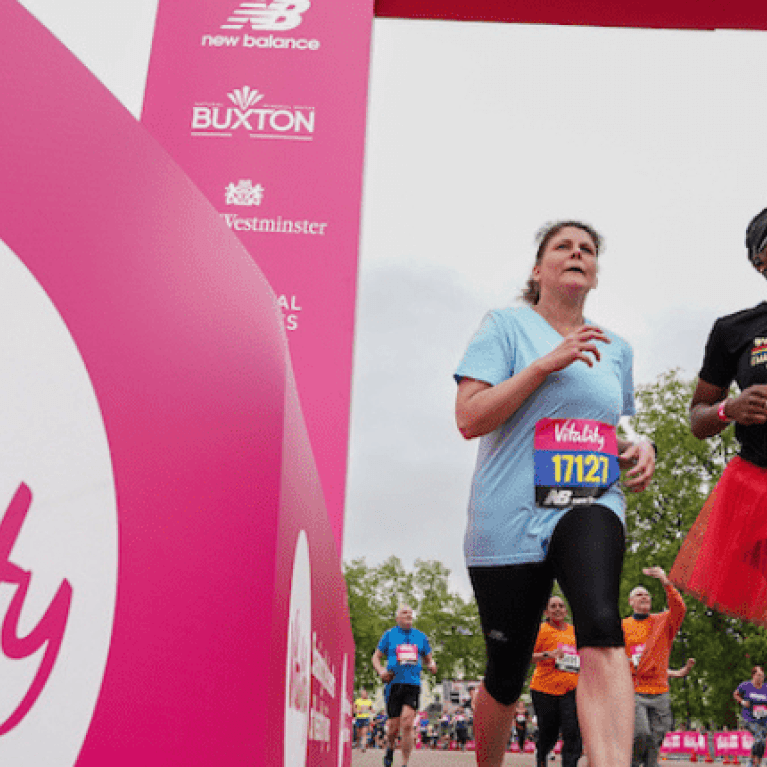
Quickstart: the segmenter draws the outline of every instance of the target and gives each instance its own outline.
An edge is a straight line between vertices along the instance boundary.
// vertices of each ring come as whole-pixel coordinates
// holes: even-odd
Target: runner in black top
[[[708,605],[726,613],[767,626],[767,447],[767,302],[721,318],[715,322],[707,343],[703,363],[691,405],[691,427],[696,437],[703,439],[719,434],[732,422],[736,423],[735,434],[741,448],[740,455],[731,460],[685,541],[670,574],[672,581]],[[749,259],[756,270],[767,278],[767,212],[766,208],[752,220],[747,229],[746,238]],[[727,395],[734,380],[741,392],[733,398]]]

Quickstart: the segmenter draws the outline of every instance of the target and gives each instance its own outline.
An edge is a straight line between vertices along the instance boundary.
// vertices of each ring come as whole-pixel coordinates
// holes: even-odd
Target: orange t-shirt
[[[574,628],[571,624],[566,624],[561,631],[548,622],[543,622],[540,628],[533,653],[550,652],[560,647],[565,653],[564,658],[557,660],[553,658],[544,659],[536,663],[536,667],[530,685],[530,689],[552,695],[560,696],[576,688],[578,680],[578,671],[580,667],[580,660],[577,652]]]
[[[622,621],[626,653],[630,658],[635,691],[644,694],[661,694],[669,690],[667,673],[671,648],[675,636],[681,626],[686,610],[685,603],[677,590],[670,584],[665,587],[669,608],[665,612],[650,614],[647,619],[637,620],[632,617],[626,618]]]

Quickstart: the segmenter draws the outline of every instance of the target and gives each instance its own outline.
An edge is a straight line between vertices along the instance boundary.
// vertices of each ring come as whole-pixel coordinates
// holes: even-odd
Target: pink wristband
[[[718,407],[718,414],[719,420],[725,423],[729,423],[734,420],[726,415],[725,410],[725,405],[728,399],[724,399],[726,400],[721,401]]]

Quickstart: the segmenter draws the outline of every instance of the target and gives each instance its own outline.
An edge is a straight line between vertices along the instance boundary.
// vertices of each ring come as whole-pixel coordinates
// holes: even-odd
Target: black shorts
[[[387,697],[386,704],[387,715],[391,718],[400,718],[403,706],[408,706],[417,712],[419,706],[420,692],[420,686],[411,684],[395,683],[390,686],[389,693]]]
[[[621,572],[625,544],[623,526],[617,515],[604,506],[594,504],[569,510],[557,524],[551,538],[546,560],[539,563],[478,567],[470,567],[469,572],[476,598],[487,650],[488,662],[484,683],[487,692],[497,701],[508,706],[517,700],[522,689],[539,629],[541,617],[556,578],[573,612],[577,647],[623,647],[624,641],[618,604]]]

